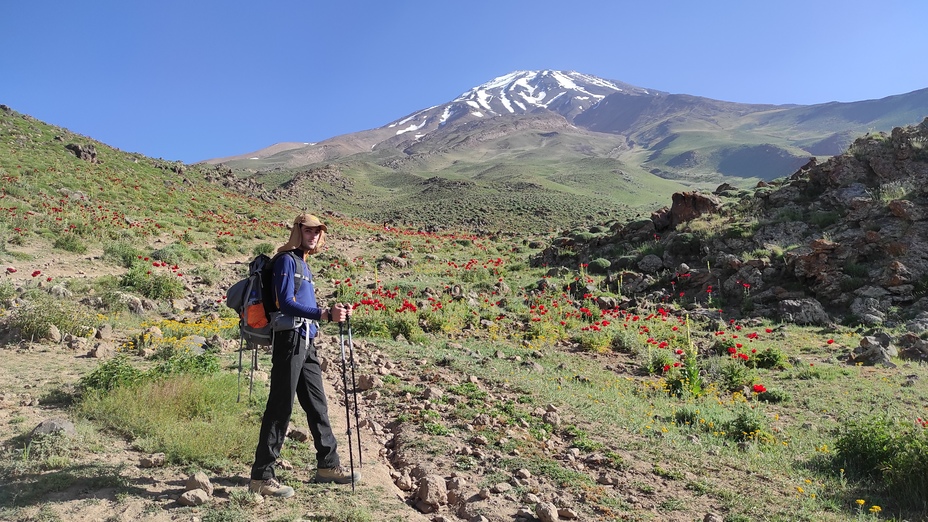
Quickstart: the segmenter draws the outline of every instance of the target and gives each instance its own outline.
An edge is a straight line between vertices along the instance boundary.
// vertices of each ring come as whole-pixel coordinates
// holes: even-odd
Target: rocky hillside
[[[566,233],[533,260],[536,265],[589,265],[589,270],[609,271],[612,290],[622,293],[649,292],[649,299],[687,304],[700,303],[724,308],[726,313],[773,317],[810,324],[841,323],[875,325],[928,317],[928,227],[924,226],[928,213],[928,118],[918,126],[894,129],[891,133],[869,134],[856,140],[846,153],[819,164],[814,159],[789,177],[758,185],[752,190],[738,190],[723,184],[714,193],[684,192],[674,194],[672,206],[654,212],[649,219]]]

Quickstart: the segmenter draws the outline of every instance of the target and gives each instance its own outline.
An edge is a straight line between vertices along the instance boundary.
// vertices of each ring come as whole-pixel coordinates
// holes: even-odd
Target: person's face
[[[305,251],[311,251],[315,249],[321,236],[321,227],[310,227],[301,225],[302,239],[301,249]]]

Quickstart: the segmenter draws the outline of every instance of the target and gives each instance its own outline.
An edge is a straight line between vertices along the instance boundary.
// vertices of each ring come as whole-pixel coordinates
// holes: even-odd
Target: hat
[[[308,227],[321,227],[322,231],[327,232],[327,227],[321,221],[317,216],[310,214],[303,213],[305,214],[298,215],[293,221],[293,225],[302,225]]]
[[[279,252],[283,252],[299,248],[302,244],[302,234],[300,225],[307,227],[320,227],[323,233],[327,232],[327,228],[317,216],[305,213],[297,216],[294,220],[290,236],[287,242],[276,250]],[[319,241],[316,250],[320,248],[324,241],[324,233]]]

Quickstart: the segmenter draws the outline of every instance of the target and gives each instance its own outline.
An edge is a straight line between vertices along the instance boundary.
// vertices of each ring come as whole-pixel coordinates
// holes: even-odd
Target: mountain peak
[[[529,112],[537,108],[547,109],[561,114],[569,119],[594,105],[607,96],[616,92],[625,92],[635,94],[655,94],[645,89],[572,71],[543,70],[537,71],[519,70],[496,78],[467,91],[451,102],[451,104],[464,104],[468,106],[472,115],[479,117],[486,115],[515,114]]]

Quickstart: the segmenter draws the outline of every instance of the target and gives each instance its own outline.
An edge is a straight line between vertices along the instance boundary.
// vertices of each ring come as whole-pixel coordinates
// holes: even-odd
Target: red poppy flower
[[[10,274],[17,272],[17,269],[14,267],[7,267],[6,270],[7,273]]]
[[[767,390],[764,385],[760,384],[754,384],[753,389],[754,393],[763,393],[767,391]]]
[[[731,354],[735,354],[737,351],[738,350],[734,347],[730,347],[729,346],[728,351]]]
[[[40,270],[36,270],[31,274],[32,277],[36,277],[42,274]]]
[[[827,342],[827,344],[833,344],[834,342],[834,340],[833,339],[829,339],[825,342]]]

